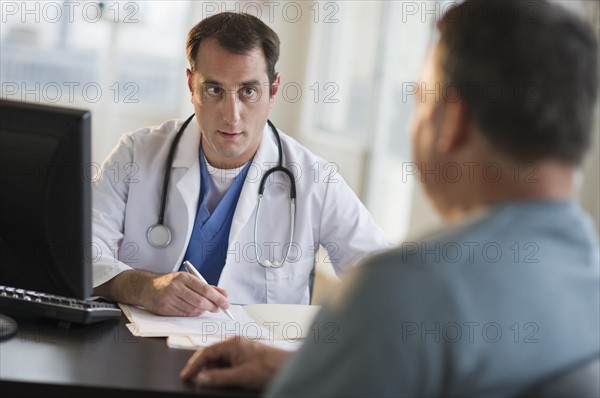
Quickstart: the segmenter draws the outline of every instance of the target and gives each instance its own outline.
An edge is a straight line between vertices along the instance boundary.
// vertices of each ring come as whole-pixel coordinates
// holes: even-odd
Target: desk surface
[[[120,320],[112,320],[91,325],[73,325],[69,328],[58,327],[56,321],[36,320],[14,317],[18,322],[19,330],[16,336],[0,343],[0,390],[3,396],[55,396],[116,397],[125,396],[129,398],[141,396],[146,397],[210,396],[223,397],[253,397],[256,393],[234,390],[206,390],[180,380],[178,374],[193,351],[167,348],[165,338],[140,338],[132,336],[125,326],[126,319],[123,315]]]

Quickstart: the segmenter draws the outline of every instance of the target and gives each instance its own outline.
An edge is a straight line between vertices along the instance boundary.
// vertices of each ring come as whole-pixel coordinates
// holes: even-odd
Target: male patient
[[[431,50],[422,72],[413,127],[414,154],[426,191],[441,214],[454,224],[450,230],[370,259],[366,266],[359,267],[338,295],[316,318],[319,325],[330,322],[337,327],[335,336],[313,333],[295,355],[243,340],[231,340],[207,348],[193,355],[181,376],[207,386],[237,386],[268,389],[268,396],[513,396],[551,375],[599,353],[599,254],[597,237],[589,220],[575,202],[574,173],[589,144],[598,84],[598,46],[591,30],[564,9],[548,3],[511,1],[491,2],[469,0],[449,11],[438,24],[440,39]],[[463,173],[459,178],[439,178],[423,171],[442,170],[450,165]],[[447,92],[437,100],[430,92],[434,87]]]

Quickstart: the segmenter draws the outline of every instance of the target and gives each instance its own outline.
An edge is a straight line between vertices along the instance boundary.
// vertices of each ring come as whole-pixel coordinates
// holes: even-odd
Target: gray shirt
[[[509,396],[518,394],[534,383],[599,351],[600,278],[598,241],[592,224],[576,204],[569,202],[514,202],[494,207],[481,217],[431,239],[406,243],[399,249],[373,257],[354,274],[339,301],[330,303],[319,315],[307,341],[279,373],[267,392],[268,396],[314,396],[359,397],[376,396]]]

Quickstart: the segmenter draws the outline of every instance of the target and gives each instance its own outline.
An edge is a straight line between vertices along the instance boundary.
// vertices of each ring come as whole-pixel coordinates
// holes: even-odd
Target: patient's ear
[[[465,105],[462,100],[458,99],[457,100],[449,101],[442,100],[439,118],[439,134],[436,144],[437,150],[443,153],[451,153],[463,147],[468,141],[471,135],[471,126],[468,119]]]

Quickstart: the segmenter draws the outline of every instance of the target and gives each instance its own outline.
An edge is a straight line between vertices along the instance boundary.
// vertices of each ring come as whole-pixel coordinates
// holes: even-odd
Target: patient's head
[[[490,1],[468,0],[447,12],[438,24],[440,39],[431,51],[423,68],[413,123],[414,155],[427,191],[442,214],[448,217],[463,214],[472,208],[504,200],[552,198],[558,199],[570,193],[573,169],[580,163],[590,142],[598,85],[598,45],[593,32],[585,23],[561,7],[544,1],[524,2],[516,0]],[[440,94],[437,100],[430,90],[437,86]]]

